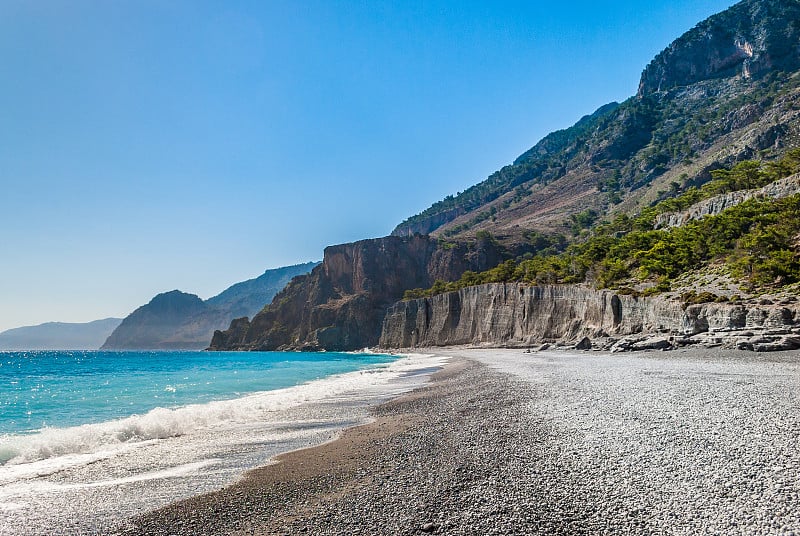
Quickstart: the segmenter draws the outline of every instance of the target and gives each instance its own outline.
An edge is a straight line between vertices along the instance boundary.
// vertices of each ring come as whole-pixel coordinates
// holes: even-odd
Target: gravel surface
[[[376,424],[347,431],[341,440],[284,457],[280,463],[258,470],[241,483],[217,493],[185,501],[136,520],[126,534],[738,534],[800,534],[800,355],[784,354],[764,358],[743,352],[683,352],[607,355],[550,353],[526,354],[519,350],[458,350],[435,351],[456,357],[431,385],[375,409]]]

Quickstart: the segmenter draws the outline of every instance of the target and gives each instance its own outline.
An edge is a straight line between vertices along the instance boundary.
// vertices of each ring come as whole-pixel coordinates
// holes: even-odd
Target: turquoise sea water
[[[236,398],[247,394],[289,387],[336,374],[368,368],[393,361],[392,356],[358,353],[212,352],[182,351],[38,351],[34,352],[0,352],[0,436],[8,434],[29,434],[45,428],[62,428],[107,421],[146,413],[156,408],[170,408]]]
[[[94,352],[0,352],[0,536],[49,536],[53,534],[112,534],[134,515],[236,482],[247,470],[269,463],[277,454],[331,440],[341,429],[368,421],[372,406],[425,384],[428,376],[445,362],[445,358],[421,354],[399,356],[324,353]]]

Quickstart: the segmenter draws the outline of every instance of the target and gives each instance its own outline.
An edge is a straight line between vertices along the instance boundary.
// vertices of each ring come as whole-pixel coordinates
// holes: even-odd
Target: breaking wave
[[[276,413],[305,403],[343,395],[347,392],[385,386],[393,379],[431,365],[430,356],[412,355],[379,367],[336,375],[297,386],[252,394],[236,399],[197,404],[174,408],[156,408],[146,413],[110,421],[64,428],[46,428],[29,435],[0,435],[0,469],[58,457],[81,455],[80,459],[108,456],[116,449],[127,448],[145,442],[212,430],[218,427],[257,422],[275,418]],[[4,480],[0,470],[0,484]]]

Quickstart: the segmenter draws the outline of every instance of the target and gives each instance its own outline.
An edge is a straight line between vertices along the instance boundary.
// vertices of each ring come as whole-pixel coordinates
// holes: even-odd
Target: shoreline
[[[764,358],[743,352],[691,350],[665,353],[619,354],[543,352],[523,355],[521,350],[440,348],[425,351],[452,358],[425,386],[373,408],[373,423],[345,429],[338,438],[324,444],[279,455],[272,464],[248,472],[239,482],[220,490],[181,501],[134,519],[119,534],[467,534],[562,534],[696,532],[765,534],[800,531],[800,515],[795,506],[800,490],[800,391],[800,355],[792,351]]]
[[[401,354],[383,365],[329,376],[284,389],[249,394],[233,399],[158,411],[134,418],[126,428],[127,421],[111,421],[94,425],[57,429],[12,445],[21,452],[31,452],[32,461],[0,466],[0,535],[108,534],[124,525],[127,519],[167,505],[181,499],[224,488],[240,480],[245,471],[272,463],[275,455],[328,441],[342,430],[370,420],[370,408],[424,384],[431,372],[443,363],[442,359],[422,354]],[[135,437],[119,436],[130,429]]]
[[[293,534],[293,532],[280,532],[280,526],[302,518],[302,513],[320,506],[321,500],[335,488],[345,489],[354,485],[360,465],[369,455],[377,455],[382,444],[406,431],[418,418],[405,412],[397,413],[388,408],[420,399],[432,383],[451,377],[465,366],[464,360],[450,359],[430,376],[427,384],[374,406],[370,414],[370,422],[341,429],[336,436],[319,444],[281,453],[273,457],[268,464],[246,471],[238,481],[221,489],[178,501],[133,519],[130,526],[115,533],[126,536],[160,534]],[[243,503],[247,504],[250,496],[255,496],[266,506],[284,508],[286,513],[277,515],[272,512],[248,512],[260,518],[257,523],[237,519]],[[308,532],[300,525],[299,532]],[[430,354],[426,351],[413,353]],[[389,410],[383,415],[381,409]]]

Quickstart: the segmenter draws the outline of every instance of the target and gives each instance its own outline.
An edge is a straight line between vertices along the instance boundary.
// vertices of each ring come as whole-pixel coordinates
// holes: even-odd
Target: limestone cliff
[[[617,337],[635,334],[668,333],[686,337],[719,332],[733,332],[738,338],[733,343],[743,347],[761,344],[752,337],[763,338],[764,334],[749,333],[743,330],[783,330],[800,327],[800,307],[797,303],[757,305],[707,303],[683,307],[679,302],[658,298],[640,298],[572,285],[530,286],[515,284],[488,284],[421,299],[398,302],[389,309],[383,323],[379,346],[383,348],[400,348],[473,344],[509,346],[529,346],[536,343],[557,341],[576,342],[585,337]]]
[[[465,288],[457,292],[446,293],[427,298],[398,302],[388,311],[383,324],[380,346],[390,348],[468,344],[528,345],[547,340],[575,340],[583,337],[666,329],[680,314],[680,307],[672,307],[666,303],[659,307],[646,307],[635,298],[618,295],[609,291],[599,291],[575,285],[531,286],[498,283]]]
[[[388,237],[326,247],[323,262],[308,275],[295,279],[262,311],[249,322],[244,318],[236,319],[228,330],[215,332],[210,349],[215,350],[247,349],[252,350],[299,349],[314,350],[352,350],[375,345],[378,341],[386,308],[402,297],[405,290],[420,287],[428,287],[437,279],[448,280],[457,279],[465,270],[483,270],[495,265],[503,259],[502,249],[491,241],[441,246],[437,241],[421,235],[404,237]]]
[[[663,228],[681,226],[690,221],[700,219],[706,216],[716,215],[727,209],[751,199],[779,199],[800,193],[800,173],[784,178],[757,189],[735,191],[720,195],[698,202],[684,211],[664,213],[657,216],[655,222],[655,228]]]
[[[795,0],[745,0],[725,11],[707,19],[675,41],[648,65],[642,76],[639,88],[639,97],[681,86],[686,86],[700,81],[734,76],[753,77],[770,70],[794,71],[800,67],[800,28],[796,24],[800,17],[800,3]]]

